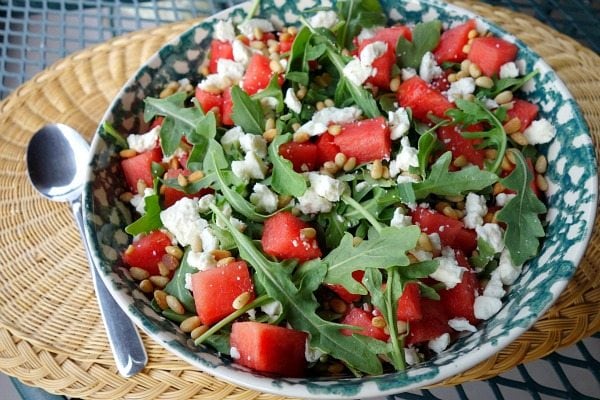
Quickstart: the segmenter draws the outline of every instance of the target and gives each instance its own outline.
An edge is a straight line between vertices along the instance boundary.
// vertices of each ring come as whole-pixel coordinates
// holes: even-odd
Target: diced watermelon
[[[233,301],[244,292],[250,293],[249,303],[255,298],[253,285],[247,265],[245,261],[236,261],[226,265],[197,272],[193,274],[191,279],[192,285],[192,289],[196,310],[201,321],[206,325],[211,325],[219,321],[236,310],[233,306]]]
[[[217,65],[219,59],[226,59],[233,60],[233,48],[231,43],[226,41],[213,40],[211,43],[210,50],[209,66],[208,67],[211,74],[217,73]]]
[[[451,82],[449,82],[448,77],[452,72],[451,68],[446,70],[444,70],[440,76],[433,78],[430,84],[430,87],[440,92],[444,92],[448,90],[451,86]]]
[[[318,165],[318,148],[315,143],[307,142],[302,143],[296,142],[283,143],[279,148],[279,154],[292,162],[294,170],[297,172],[303,172],[315,170]]]
[[[434,210],[420,207],[411,212],[413,223],[419,225],[422,231],[428,234],[434,233],[438,233],[443,246],[447,246],[464,251],[466,254],[470,254],[476,247],[476,242],[477,236],[474,230],[467,229],[461,221],[450,218]]]
[[[195,96],[199,103],[204,113],[208,113],[210,111],[214,108],[221,109],[223,102],[223,98],[222,94],[211,93],[204,90],[196,86]]]
[[[384,54],[373,61],[372,67],[376,69],[376,75],[368,77],[367,82],[382,89],[389,89],[389,85],[391,78],[392,68],[395,64],[396,61],[395,46],[389,44],[386,40],[387,46],[387,50]],[[363,50],[367,45],[381,40],[375,38],[371,38],[362,41],[359,46],[359,52]]]
[[[468,33],[476,28],[476,21],[472,19],[464,23],[447,30],[442,33],[439,44],[433,53],[438,64],[442,64],[444,62],[452,62],[457,63],[461,62],[467,58],[467,53],[463,52],[463,48],[468,42]]]
[[[475,272],[471,270],[468,261],[462,252],[458,250],[455,253],[456,258],[459,265],[468,269],[463,274],[461,282],[451,289],[446,289],[440,290],[440,301],[443,305],[449,319],[456,318],[466,318],[472,324],[476,324],[477,320],[475,317],[473,307],[476,295],[479,288],[479,283]]]
[[[415,282],[408,282],[405,286],[401,296],[398,300],[397,311],[397,318],[402,321],[409,322],[420,320],[422,316],[420,293],[419,285]]]
[[[451,329],[448,325],[448,318],[446,314],[441,301],[432,300],[427,298],[421,298],[422,319],[414,321],[409,324],[409,331],[405,343],[408,345],[421,343],[435,339],[445,333],[450,333]]]
[[[231,88],[228,88],[222,92],[222,102],[220,110],[221,112],[221,121],[223,125],[231,126],[235,125],[232,119],[233,107],[233,103],[231,95]]]
[[[215,192],[210,188],[204,188],[194,193],[189,194],[178,190],[172,187],[165,186],[164,193],[163,203],[165,208],[169,207],[182,198],[186,197],[191,198],[198,198],[203,196],[206,194]],[[191,171],[186,169],[169,169],[167,172],[167,178],[177,178],[180,174],[188,177],[191,173]]]
[[[270,67],[270,60],[268,57],[261,54],[254,54],[250,60],[243,78],[241,87],[250,95],[257,93],[258,91],[267,87],[273,74],[273,73]]]
[[[164,117],[160,116],[158,116],[154,118],[150,126],[150,130],[158,126],[161,126],[164,120]]]
[[[401,36],[412,42],[412,30],[407,26],[401,25],[399,26],[394,26],[377,30],[371,40],[378,41],[383,41],[387,43],[390,48],[396,49],[397,43]]]
[[[496,37],[480,37],[473,40],[468,56],[468,59],[479,66],[484,75],[489,76],[497,75],[502,65],[515,59],[518,49],[516,45]]]
[[[160,163],[162,160],[162,152],[159,146],[152,150],[142,153],[130,158],[122,159],[121,162],[121,166],[127,183],[130,189],[133,193],[137,193],[137,184],[140,179],[145,183],[147,187],[152,187],[153,183],[151,168],[152,168],[152,162]]]
[[[334,161],[335,157],[340,151],[339,147],[334,141],[334,136],[328,133],[324,133],[318,137],[316,142],[317,146],[318,160],[318,165],[322,165],[328,161]]]
[[[158,230],[139,236],[123,254],[123,261],[127,266],[141,268],[147,271],[151,275],[160,275],[158,264],[166,253],[165,247],[171,245],[171,238],[164,232]]]
[[[340,134],[334,137],[334,142],[339,148],[348,158],[355,157],[358,164],[369,162],[374,160],[389,159],[391,150],[391,143],[389,127],[384,117],[376,117],[378,118],[367,119],[342,125],[342,130]]]
[[[302,237],[301,230],[310,227],[310,225],[286,210],[276,214],[265,221],[261,242],[264,252],[280,259],[297,259],[301,262],[320,257],[322,254],[316,238],[309,239]]]
[[[285,53],[290,51],[294,40],[295,39],[295,35],[291,35],[287,34],[283,39],[280,36],[279,47],[279,53]]]
[[[276,374],[288,377],[300,377],[304,375],[307,367],[307,362],[305,358],[305,348],[308,335],[304,332],[259,322],[247,321],[249,322],[233,322],[230,338],[230,345],[239,353],[239,357],[234,358],[235,362],[252,369],[261,372]]]
[[[417,75],[401,83],[397,96],[400,106],[405,107],[410,107],[412,111],[413,116],[417,119],[424,122],[428,122],[427,116],[430,112],[435,116],[446,119],[445,112],[455,106],[449,100],[438,91],[432,88],[422,79]]]
[[[344,317],[341,322],[343,324],[350,325],[362,328],[363,329],[357,330],[349,329],[345,328],[341,330],[342,335],[350,336],[353,334],[358,334],[371,337],[383,341],[387,341],[389,335],[385,333],[384,329],[372,325],[373,315],[370,313],[360,308],[352,308]]]
[[[461,134],[461,129],[457,126],[443,126],[438,129],[437,134],[446,151],[451,151],[454,159],[463,156],[467,159],[469,163],[476,165],[480,168],[483,168],[485,157],[484,150],[474,147],[481,142],[481,139],[470,139],[464,138]],[[483,128],[480,126],[475,126],[466,130],[467,131],[477,131]]]
[[[507,121],[513,118],[517,117],[521,121],[521,125],[520,132],[524,131],[531,123],[531,122],[537,118],[539,107],[536,105],[527,101],[520,99],[515,99],[512,108],[507,111]]]
[[[350,293],[344,286],[337,284],[327,284],[326,286],[331,290],[336,293],[339,297],[347,303],[352,303],[360,300],[363,297],[359,294]],[[352,272],[352,276],[356,281],[361,282],[364,276],[365,272],[361,270],[356,270]]]

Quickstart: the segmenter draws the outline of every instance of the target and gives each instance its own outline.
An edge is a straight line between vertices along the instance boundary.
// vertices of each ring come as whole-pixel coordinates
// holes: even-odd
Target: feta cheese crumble
[[[379,41],[374,41],[376,42],[370,43],[363,48],[359,56],[361,64],[368,67],[372,66],[373,62],[377,59],[382,56],[387,52],[388,48],[387,42]]]
[[[474,229],[479,226],[483,225],[483,217],[487,214],[488,210],[486,205],[486,201],[485,197],[471,192],[467,195],[465,205],[466,214],[464,218],[463,217],[463,222],[467,228]]]
[[[317,362],[325,353],[316,348],[310,346],[310,340],[308,337],[305,344],[305,357],[306,361],[310,363]]]
[[[407,68],[403,68],[401,71],[401,75],[402,81],[405,81],[417,75],[417,71],[413,68],[409,67]]]
[[[232,346],[230,349],[230,355],[232,359],[239,359],[241,358],[241,354],[240,354],[238,349],[237,348]]]
[[[390,162],[389,167],[390,176],[394,178],[402,172],[408,172],[411,166],[414,167],[418,167],[419,166],[417,154],[418,154],[418,150],[410,145],[409,137],[404,136],[401,140],[401,151],[397,154],[396,159]]]
[[[189,266],[198,270],[202,271],[214,268],[217,266],[217,261],[211,253],[212,252],[204,251],[203,252],[189,251],[187,257],[187,262]]]
[[[247,66],[253,53],[251,49],[246,46],[241,40],[235,39],[232,43],[232,52],[234,61],[239,63],[244,66]]]
[[[272,213],[277,210],[278,202],[278,196],[265,185],[260,183],[256,183],[253,188],[253,192],[250,196],[250,202],[255,205],[258,209],[267,213]]]
[[[503,231],[501,227],[497,224],[493,223],[487,223],[483,225],[475,227],[478,238],[483,240],[491,246],[495,253],[501,252],[504,248]]]
[[[297,97],[293,89],[294,88],[288,88],[285,95],[284,102],[287,107],[292,111],[296,113],[300,113],[302,108],[302,104],[301,103]]]
[[[323,28],[330,29],[334,27],[338,22],[337,13],[334,11],[319,11],[309,19],[309,24],[314,28]]]
[[[297,198],[298,202],[297,209],[303,213],[307,215],[311,214],[324,213],[331,211],[332,207],[332,203],[328,200],[316,193],[315,189],[313,187],[309,187],[302,196]]]
[[[234,146],[239,146],[240,138],[245,135],[241,127],[235,126],[224,133],[220,141],[225,150],[230,150]]]
[[[217,62],[217,73],[222,79],[226,78],[230,80],[233,84],[237,84],[243,78],[245,71],[244,65],[238,62],[232,60],[226,59],[219,59]]]
[[[210,193],[201,197],[198,201],[198,211],[201,213],[205,213],[209,211],[210,211],[210,205],[216,203],[216,199],[214,194]]]
[[[138,153],[142,153],[153,149],[156,147],[159,137],[160,130],[161,126],[156,126],[149,131],[143,134],[131,135],[127,136],[127,142],[130,149],[134,150]]]
[[[149,196],[151,196],[155,194],[155,192],[153,188],[145,188],[143,194],[136,194],[131,198],[130,202],[131,204],[136,210],[140,215],[144,215],[146,211],[145,210],[145,198]]]
[[[409,215],[405,215],[405,211],[401,208],[399,207],[394,210],[394,212],[392,218],[390,222],[390,226],[395,227],[404,227],[412,225],[412,217]]]
[[[533,121],[529,127],[525,129],[523,133],[527,139],[530,145],[544,144],[549,142],[555,137],[556,133],[555,128],[547,119],[543,118],[538,120]]]
[[[254,152],[257,156],[264,159],[267,154],[267,143],[265,139],[261,135],[251,134],[245,134],[239,138],[239,143],[242,150],[246,153]]]
[[[439,263],[438,267],[435,272],[428,276],[443,283],[449,289],[454,288],[457,284],[461,282],[463,273],[466,269],[458,265],[453,249],[445,246],[442,250],[442,256],[435,258]]]
[[[255,29],[259,29],[263,32],[270,32],[275,30],[271,22],[265,19],[253,18],[252,19],[246,20],[240,24],[238,26],[239,31],[245,36],[252,40],[254,37]]]
[[[453,318],[448,321],[448,325],[454,330],[460,332],[464,331],[475,332],[477,331],[477,328],[469,323],[469,321],[465,318]]]
[[[515,265],[512,261],[509,251],[505,248],[502,252],[500,256],[499,263],[497,269],[500,279],[504,285],[512,285],[516,280],[519,276],[522,270],[522,265]]]
[[[331,107],[327,107],[313,114],[312,118],[298,129],[299,132],[305,132],[312,136],[320,135],[325,132],[330,124],[343,124],[352,122],[358,119],[362,114],[362,110],[354,105],[350,107],[341,108]]]
[[[513,78],[517,78],[519,75],[519,69],[515,63],[513,62],[509,62],[504,64],[500,67],[499,75],[500,79]]]
[[[311,186],[318,195],[326,199],[331,202],[337,202],[340,198],[343,193],[345,188],[344,184],[340,181],[329,176],[315,172],[310,172],[307,174]]]
[[[495,201],[497,206],[502,207],[504,207],[509,201],[515,197],[516,197],[516,194],[513,194],[499,193],[496,197]]]
[[[432,81],[433,79],[441,76],[443,72],[441,68],[437,63],[433,54],[428,51],[423,56],[420,64],[419,71],[419,76],[428,83]]]
[[[213,28],[214,30],[213,35],[214,39],[221,41],[230,42],[234,41],[236,37],[235,30],[232,23],[231,18],[226,20],[220,20],[215,24]]]
[[[450,102],[454,102],[458,99],[462,98],[467,95],[474,93],[476,87],[475,80],[471,77],[466,77],[458,80],[459,81],[452,82],[449,88],[446,93],[447,98]]]
[[[247,181],[250,179],[264,179],[267,168],[259,156],[253,151],[250,151],[245,154],[245,158],[241,161],[237,160],[231,162],[231,169],[234,175],[239,178]]]
[[[203,232],[208,226],[208,222],[199,216],[198,209],[198,201],[184,197],[168,208],[160,212],[160,218],[165,228],[172,233],[179,244],[185,246],[197,243],[199,241],[204,244],[201,236]]]
[[[388,112],[388,119],[390,130],[390,137],[392,140],[396,140],[406,135],[410,127],[410,122],[408,114],[405,108],[401,107],[396,110]]]
[[[343,75],[352,83],[357,86],[361,86],[369,77],[373,75],[373,67],[365,65],[355,56],[351,61],[346,64],[343,69]]]
[[[439,354],[445,350],[448,346],[450,343],[450,336],[448,333],[444,333],[438,337],[428,342],[428,347],[437,354]]]

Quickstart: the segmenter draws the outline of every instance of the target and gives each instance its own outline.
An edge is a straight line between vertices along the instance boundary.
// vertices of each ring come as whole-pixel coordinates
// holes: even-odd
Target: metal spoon
[[[89,145],[78,132],[68,126],[60,124],[52,124],[44,127],[34,134],[27,148],[27,167],[30,180],[35,189],[43,196],[51,200],[69,203],[81,235],[84,234],[81,198],[89,152]],[[104,284],[90,255],[87,241],[83,240],[103,321],[119,373],[126,377],[132,376],[143,369],[147,362],[147,355],[139,334],[133,323],[114,300]]]

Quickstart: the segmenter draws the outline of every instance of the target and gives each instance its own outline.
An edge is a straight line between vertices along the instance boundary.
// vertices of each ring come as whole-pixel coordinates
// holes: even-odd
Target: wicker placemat
[[[101,399],[133,398],[140,399],[186,399],[190,398],[233,399],[280,399],[280,397],[253,392],[227,384],[195,369],[175,357],[143,335],[149,355],[149,366],[140,374],[127,380],[119,376],[114,365],[99,315],[80,239],[67,206],[43,200],[30,186],[25,173],[25,148],[32,133],[47,122],[61,122],[71,125],[90,137],[109,102],[127,78],[163,43],[193,23],[188,21],[128,35],[77,53],[54,65],[18,89],[0,105],[0,371],[17,377],[26,383],[68,396]],[[555,305],[532,329],[494,357],[461,375],[443,383],[450,385],[494,376],[523,362],[539,358],[561,347],[569,345],[600,330],[600,232],[597,228],[587,253],[573,280]],[[579,103],[593,134],[597,147],[600,131],[600,56],[531,18],[507,10],[469,1],[453,1],[459,5],[471,9],[515,34],[545,58],[565,82]]]

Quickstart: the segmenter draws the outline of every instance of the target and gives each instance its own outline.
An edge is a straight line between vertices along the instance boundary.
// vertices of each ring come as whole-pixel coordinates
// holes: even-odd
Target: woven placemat
[[[35,131],[48,122],[63,122],[76,128],[89,138],[110,101],[128,77],[162,44],[191,25],[193,20],[127,35],[77,53],[57,63],[22,86],[0,104],[0,371],[18,378],[28,384],[41,387],[51,392],[76,397],[95,399],[129,398],[134,399],[283,399],[232,386],[197,370],[169,353],[146,336],[142,335],[149,354],[149,364],[143,372],[129,379],[119,376],[113,362],[98,310],[82,246],[67,205],[45,201],[33,191],[26,176],[25,151],[29,139]],[[521,363],[542,357],[561,347],[569,345],[600,330],[600,230],[596,229],[588,250],[573,280],[557,302],[534,327],[497,355],[472,369],[443,383],[449,385],[495,376]],[[597,147],[600,131],[600,57],[569,38],[526,16],[472,1],[452,1],[458,5],[471,9],[515,34],[536,51],[557,71],[577,100],[589,125]]]

